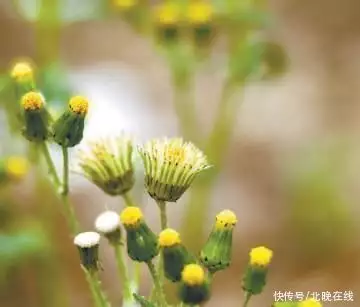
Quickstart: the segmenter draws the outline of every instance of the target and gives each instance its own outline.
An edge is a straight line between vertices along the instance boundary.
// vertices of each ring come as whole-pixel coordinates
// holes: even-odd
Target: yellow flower
[[[302,301],[299,303],[299,307],[321,307],[323,306],[321,302],[317,301],[316,300],[312,298],[313,299],[308,299],[304,301]]]
[[[237,222],[237,218],[235,214],[230,210],[225,210],[221,212],[216,216],[215,228],[218,229],[231,229],[235,226]]]
[[[194,286],[203,284],[205,280],[205,273],[203,269],[200,265],[194,264],[189,264],[184,267],[184,268],[182,272],[182,281],[186,284],[190,286]]]
[[[159,245],[162,247],[170,247],[181,243],[180,236],[180,234],[176,231],[172,229],[168,228],[164,230],[159,234]]]
[[[27,93],[21,98],[21,103],[25,111],[32,111],[41,109],[44,105],[44,100],[43,96],[40,93],[32,91]]]
[[[28,62],[17,62],[13,67],[11,71],[11,77],[15,80],[19,82],[27,81],[31,81],[33,78],[33,69],[30,63]]]
[[[89,102],[88,101],[85,97],[81,96],[75,96],[71,98],[69,102],[69,109],[74,113],[76,113],[80,115],[86,115],[88,111]]]
[[[126,10],[131,8],[138,4],[138,0],[113,0],[113,3],[115,7],[120,9],[122,10]]]
[[[158,24],[165,25],[174,25],[178,23],[180,21],[181,17],[181,11],[180,6],[176,4],[171,2],[167,2],[158,6],[155,11],[155,18]]]
[[[141,210],[140,209],[140,208],[132,206],[128,206],[130,207],[126,207],[121,213],[120,216],[121,222],[125,225],[123,226],[132,227],[136,227],[143,219],[143,215]]]
[[[18,157],[15,156],[8,158],[5,164],[6,171],[8,175],[12,178],[16,180],[22,179],[27,173],[29,169],[29,164],[27,160],[21,157]]]
[[[187,15],[187,20],[188,18],[189,23],[196,25],[202,24],[206,24],[210,23],[213,17],[214,11],[213,13],[213,8],[211,4],[203,1],[197,1],[189,4]]]
[[[253,248],[250,252],[250,265],[257,266],[264,266],[264,267],[268,266],[272,258],[273,254],[272,250],[269,249],[263,246],[261,246],[259,247]]]

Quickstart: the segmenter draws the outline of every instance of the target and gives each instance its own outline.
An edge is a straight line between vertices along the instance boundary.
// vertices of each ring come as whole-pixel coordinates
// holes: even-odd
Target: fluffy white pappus
[[[95,246],[99,244],[100,240],[101,237],[99,233],[90,231],[91,232],[83,232],[78,234],[74,239],[74,244],[79,247],[82,248],[90,248]]]
[[[97,231],[104,234],[108,234],[113,232],[119,228],[120,226],[120,217],[118,213],[114,211],[105,211],[98,216],[95,221],[95,227]]]

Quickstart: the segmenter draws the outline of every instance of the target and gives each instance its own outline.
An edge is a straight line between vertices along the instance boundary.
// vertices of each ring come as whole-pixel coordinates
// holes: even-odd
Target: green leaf
[[[146,299],[146,298],[135,293],[133,295],[135,299],[141,306],[142,307],[156,307],[155,305]]]

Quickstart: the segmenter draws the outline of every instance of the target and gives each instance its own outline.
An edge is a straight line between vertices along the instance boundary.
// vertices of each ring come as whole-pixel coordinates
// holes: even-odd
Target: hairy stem
[[[60,188],[61,184],[60,179],[58,175],[54,164],[50,154],[48,146],[46,142],[43,142],[41,145],[41,149],[47,164],[49,173],[52,178],[53,181],[55,186],[57,189]]]
[[[252,296],[251,293],[247,292],[246,292],[245,296],[245,300],[243,306],[243,307],[247,307]]]
[[[78,233],[79,225],[78,227],[78,222],[75,215],[74,209],[69,200],[69,157],[68,150],[67,148],[63,146],[62,148],[63,158],[63,181],[62,198],[62,202],[63,202],[67,220],[71,231],[74,235]]]
[[[90,271],[83,267],[82,268],[84,272],[91,291],[94,302],[94,306],[97,307],[109,307],[111,306],[109,302],[108,302],[105,294],[101,288],[101,284],[96,271]]]
[[[117,267],[119,276],[121,280],[122,284],[123,301],[131,301],[132,299],[132,293],[128,276],[127,267],[126,269],[125,260],[123,254],[123,245],[121,244],[115,244],[114,247],[116,262]]]
[[[146,262],[148,267],[154,283],[155,291],[156,295],[155,296],[159,307],[163,307],[167,306],[167,304],[165,298],[165,297],[162,286],[160,282],[160,280],[154,265],[151,261],[147,261],[149,262]]]

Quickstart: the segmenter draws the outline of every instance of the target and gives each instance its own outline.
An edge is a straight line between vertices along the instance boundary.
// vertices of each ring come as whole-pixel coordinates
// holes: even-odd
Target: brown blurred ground
[[[228,155],[226,167],[214,194],[211,216],[221,208],[229,207],[235,210],[239,216],[238,234],[235,241],[234,264],[232,269],[220,274],[215,282],[213,299],[207,306],[239,306],[236,300],[242,299],[240,289],[239,277],[247,260],[247,252],[253,245],[266,244],[274,248],[276,252],[266,293],[254,299],[252,306],[269,306],[274,290],[311,291],[355,291],[355,303],[324,304],[327,306],[359,306],[360,284],[360,236],[357,228],[353,230],[353,240],[334,256],[325,255],[319,260],[309,261],[306,251],[299,251],[296,233],[290,222],[282,172],[284,162],[293,160],[303,148],[339,136],[345,136],[355,145],[359,139],[360,67],[358,57],[360,49],[360,4],[357,0],[335,1],[296,1],[274,0],[269,2],[271,10],[279,23],[272,35],[280,40],[286,46],[292,64],[288,73],[285,77],[270,83],[250,84],[246,90],[244,103],[240,110],[236,133]],[[154,135],[176,130],[177,126],[170,102],[171,90],[165,65],[148,42],[135,35],[123,22],[88,22],[67,27],[63,32],[62,45],[62,54],[69,66],[73,67],[75,76],[78,68],[90,69],[94,77],[89,79],[94,90],[111,78],[107,75],[113,73],[113,82],[123,82],[116,73],[102,69],[103,62],[118,62],[135,71],[136,75],[144,82],[152,112],[147,114]],[[0,34],[2,45],[0,59],[3,68],[13,57],[33,54],[32,34],[27,25],[11,18],[3,10],[0,20]],[[78,265],[74,249],[63,228],[63,222],[60,217],[54,235],[57,239],[69,290],[72,295],[73,306],[88,306],[88,292]],[[120,208],[120,202],[106,198],[88,184],[72,191],[84,228],[91,228],[93,219],[104,206],[105,202],[114,208]],[[220,73],[200,74],[198,84],[198,107],[202,115],[201,121],[208,123],[213,111],[221,77]],[[13,287],[13,297],[0,306],[12,307],[23,306],[26,301],[28,307],[36,306],[31,285],[31,273]],[[353,170],[344,191],[352,205],[353,219],[358,223],[360,218],[358,205],[359,193],[358,184],[360,178],[357,171]],[[104,283],[114,301],[119,298],[117,280],[112,274],[114,267],[112,256],[107,253],[104,257]],[[146,213],[153,216],[152,221],[155,225],[155,206],[145,195],[139,194],[136,199],[146,202]],[[135,121],[140,119],[141,111],[139,104],[133,112]],[[177,223],[174,213],[182,209],[170,208],[172,222]],[[354,159],[349,169],[358,169],[358,161]],[[115,102],[117,93],[107,93]],[[358,146],[351,152],[357,157]],[[124,102],[120,102],[116,107],[123,108]],[[147,136],[153,133],[146,131],[143,135]]]

